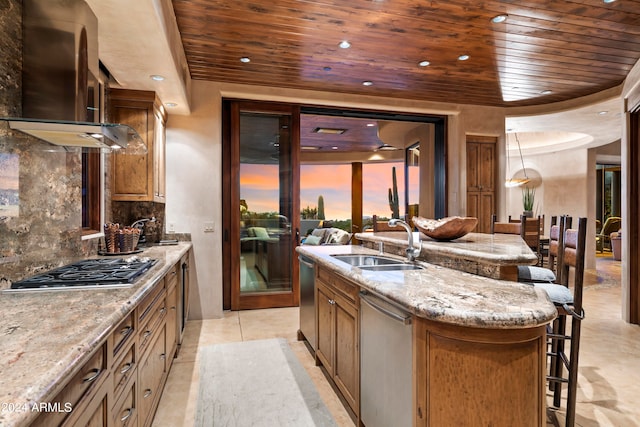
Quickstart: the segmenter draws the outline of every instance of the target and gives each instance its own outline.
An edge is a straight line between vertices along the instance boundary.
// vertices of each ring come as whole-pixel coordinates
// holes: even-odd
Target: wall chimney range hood
[[[55,145],[70,147],[96,148],[113,150],[126,149],[132,142],[131,147],[144,147],[145,145],[136,131],[127,125],[89,122],[74,122],[19,118],[1,118],[1,120],[7,121],[11,129],[20,131]]]
[[[146,146],[135,130],[124,124],[102,123],[104,104],[103,88],[98,79],[100,72],[98,54],[98,19],[84,0],[23,0],[23,22],[22,117],[1,117],[0,120],[8,122],[10,128],[30,135],[52,144],[67,147],[97,148],[102,150],[125,149],[127,154],[146,154]]]

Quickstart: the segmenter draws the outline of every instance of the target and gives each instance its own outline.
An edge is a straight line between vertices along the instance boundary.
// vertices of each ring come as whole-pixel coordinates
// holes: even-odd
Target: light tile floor
[[[577,425],[581,427],[609,426],[614,427],[640,426],[640,406],[637,401],[640,394],[640,326],[626,324],[621,318],[621,289],[619,284],[620,264],[609,257],[599,257],[597,271],[589,271],[586,276],[585,301],[586,318],[583,322],[583,331],[581,343],[578,402],[577,407]],[[286,338],[315,383],[322,398],[339,425],[350,427],[354,425],[343,406],[303,343],[297,341],[298,308],[275,309],[232,312],[226,312],[222,319],[187,322],[181,352],[172,367],[153,425],[155,427],[193,426],[198,388],[198,348],[217,343],[282,337]]]

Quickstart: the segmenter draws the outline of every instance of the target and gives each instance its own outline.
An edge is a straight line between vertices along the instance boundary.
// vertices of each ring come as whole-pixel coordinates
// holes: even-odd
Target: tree
[[[324,200],[322,195],[321,194],[318,198],[317,209],[317,219],[321,220],[325,220],[324,204]]]

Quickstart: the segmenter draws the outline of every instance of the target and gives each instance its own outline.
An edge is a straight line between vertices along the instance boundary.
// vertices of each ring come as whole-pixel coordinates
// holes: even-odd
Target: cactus
[[[322,195],[321,194],[318,198],[317,207],[317,219],[321,220],[325,220],[324,204],[324,200]]]
[[[391,188],[388,189],[389,205],[392,212],[392,218],[399,218],[399,199],[397,186],[396,169],[395,167],[392,167],[392,175],[393,189]]]

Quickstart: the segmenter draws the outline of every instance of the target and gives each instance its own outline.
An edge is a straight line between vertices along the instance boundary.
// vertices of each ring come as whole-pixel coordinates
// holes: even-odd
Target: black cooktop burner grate
[[[112,287],[132,284],[155,264],[158,260],[146,258],[132,257],[126,258],[92,259],[77,262],[19,281],[12,283],[11,289],[67,288],[72,287]]]

